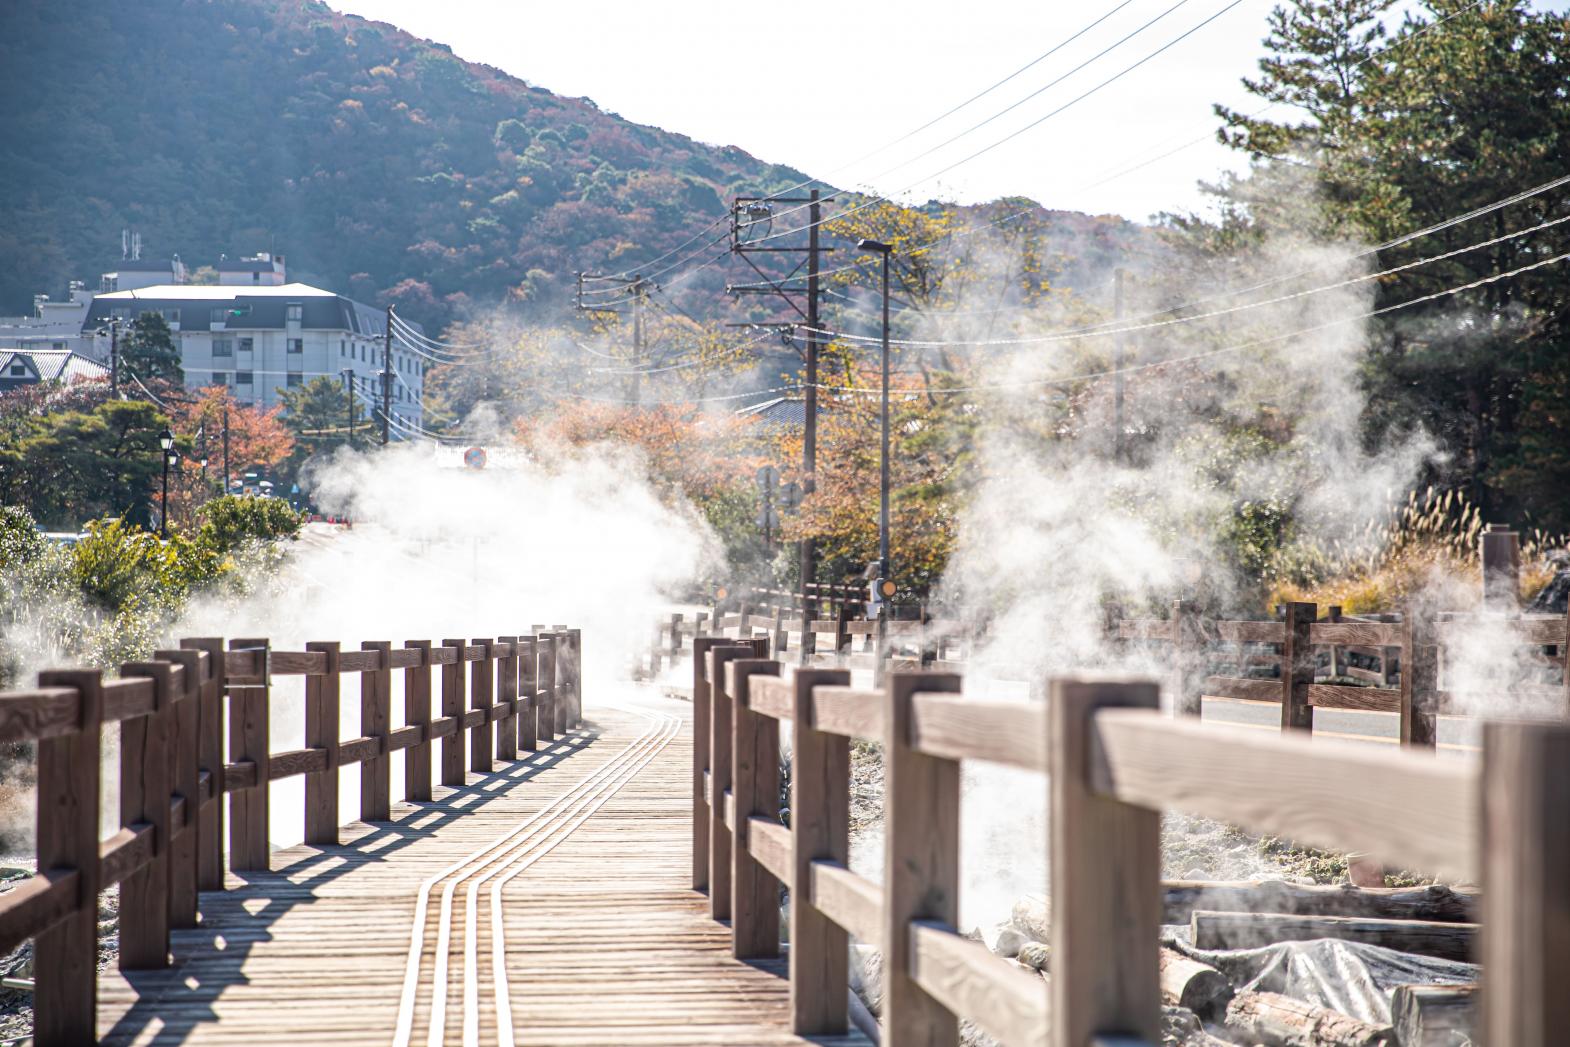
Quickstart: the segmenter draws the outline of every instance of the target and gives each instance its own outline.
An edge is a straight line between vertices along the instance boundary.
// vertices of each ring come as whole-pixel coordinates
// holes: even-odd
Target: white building
[[[34,310],[31,316],[0,317],[0,349],[67,351],[96,359],[94,340],[90,333],[84,334],[83,325],[94,296],[78,280],[70,284],[68,301],[57,302],[42,294],[34,296]]]
[[[219,285],[160,284],[99,294],[93,299],[82,326],[88,330],[105,327],[112,318],[126,324],[149,311],[162,314],[179,345],[187,387],[229,386],[237,400],[265,408],[281,404],[280,392],[322,376],[342,384],[347,369],[357,402],[356,417],[367,418],[370,405],[380,405],[386,313],[335,293],[299,283],[285,283],[283,258],[264,255],[238,262],[219,262]],[[392,339],[392,418],[423,426],[421,399],[427,362]]]

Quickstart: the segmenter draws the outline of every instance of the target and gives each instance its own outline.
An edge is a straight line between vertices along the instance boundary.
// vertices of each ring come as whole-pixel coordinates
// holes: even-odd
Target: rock
[[[1038,971],[1045,972],[1049,971],[1050,955],[1050,946],[1041,942],[1031,941],[1023,944],[1016,953],[1016,958],[1019,963]]]
[[[1041,942],[1050,940],[1050,901],[1046,895],[1038,894],[1029,894],[1020,899],[1014,906],[1011,914],[1012,922],[1016,927],[1023,931],[1029,940]]]
[[[1206,1032],[1200,1019],[1192,1012],[1178,1006],[1164,1006],[1162,1010],[1161,1039],[1162,1047],[1230,1047],[1230,1045]]]
[[[1209,877],[1205,870],[1196,867],[1190,869],[1183,875],[1183,879],[1188,880],[1207,880]]]
[[[1010,923],[1000,923],[982,929],[982,941],[993,954],[1007,958],[1012,958],[1016,956],[1021,946],[1028,942],[1029,938]]]

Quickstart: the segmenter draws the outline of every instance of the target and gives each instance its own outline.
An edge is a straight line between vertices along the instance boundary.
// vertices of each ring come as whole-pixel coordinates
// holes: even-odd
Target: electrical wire
[[[1178,146],[1088,183],[1075,189],[1074,193],[1082,193],[1111,183],[1195,146],[1210,141],[1214,135],[1208,132]],[[1349,71],[1355,72],[1373,60],[1389,53],[1420,37],[1451,20],[1482,6],[1488,0],[1474,0],[1466,6],[1433,21],[1407,36],[1401,38],[1367,56]],[[1246,120],[1253,120],[1285,103],[1273,101],[1247,115]]]
[[[1398,265],[1378,272],[1370,273],[1268,299],[1187,316],[1143,323],[1103,326],[1031,337],[964,341],[891,339],[890,344],[911,347],[975,347],[1038,344],[1075,340],[1090,335],[1113,335],[1186,324],[1286,302],[1379,279],[1533,234],[1570,221],[1569,214],[1536,225],[1445,252]],[[881,336],[859,335],[815,329],[814,333],[859,342],[881,342]]]
[[[994,83],[916,128],[857,158],[830,170],[827,175],[837,174],[900,145],[959,112],[1015,79],[1104,22],[1129,5],[1133,0],[1122,1],[1046,51]],[[787,194],[810,186],[815,183],[831,188],[823,179],[810,178],[776,191],[763,198],[763,202],[777,199]]]
[[[919,393],[923,395],[947,395],[965,392],[998,391],[1046,386],[1055,386],[1143,371],[1206,359],[1285,341],[1305,335],[1399,311],[1487,285],[1570,259],[1569,251],[1501,273],[1492,275],[1402,302],[1279,334],[1163,360],[1057,378],[1011,383],[902,391]],[[878,395],[880,390],[854,389],[848,390],[859,395]]]
[[[960,159],[930,173],[893,194],[899,196],[975,160],[1038,126],[1097,93],[1170,49],[1241,4],[1244,0],[1231,0],[1227,4],[1158,48],[1135,61],[1113,75],[1038,118]],[[806,226],[767,235],[753,242],[758,245],[781,237],[798,234],[816,225],[845,218],[850,215],[888,201],[889,197],[876,197],[862,204]],[[801,210],[799,206],[780,213],[776,218]]]

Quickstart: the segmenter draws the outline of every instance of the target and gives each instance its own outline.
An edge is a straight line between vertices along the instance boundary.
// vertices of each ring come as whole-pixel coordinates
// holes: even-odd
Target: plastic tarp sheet
[[[1476,982],[1480,969],[1478,965],[1405,953],[1378,946],[1332,939],[1286,942],[1251,949],[1206,951],[1190,947],[1185,936],[1169,936],[1164,943],[1193,958],[1216,968],[1239,990],[1275,992],[1376,1024],[1391,1024],[1391,995],[1396,987],[1405,984],[1462,984]]]

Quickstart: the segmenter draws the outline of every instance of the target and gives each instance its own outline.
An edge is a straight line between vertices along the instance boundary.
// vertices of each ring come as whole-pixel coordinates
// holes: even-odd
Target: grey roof
[[[755,418],[761,424],[770,428],[799,428],[805,425],[805,401],[800,398],[779,397],[744,407],[735,412],[738,417]]]
[[[30,365],[31,370],[43,381],[69,381],[88,378],[108,378],[109,370],[106,366],[69,350],[0,350],[0,377],[10,377],[11,364],[19,358]]]
[[[281,260],[277,259],[260,260],[256,259],[240,259],[236,260],[222,260],[216,264],[216,272],[265,272],[269,273],[275,271],[275,263],[281,264]]]
[[[133,318],[145,311],[179,310],[180,332],[210,331],[214,310],[245,309],[244,315],[225,319],[225,331],[283,330],[289,304],[302,306],[302,328],[313,330],[346,330],[365,336],[382,336],[386,318],[382,310],[318,288],[299,283],[260,287],[217,285],[162,285],[96,296],[83,322],[84,331],[103,327],[113,310],[126,310]],[[405,321],[421,334],[424,327],[412,321]]]

